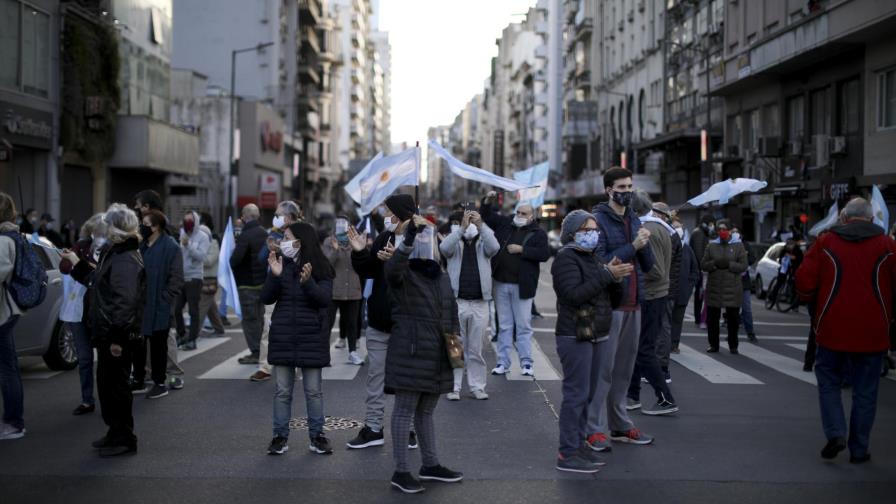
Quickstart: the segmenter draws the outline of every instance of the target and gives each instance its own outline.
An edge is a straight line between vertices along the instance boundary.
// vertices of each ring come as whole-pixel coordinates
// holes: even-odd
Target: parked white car
[[[780,264],[780,257],[785,247],[785,242],[778,242],[767,249],[762,258],[757,262],[755,267],[754,286],[754,291],[760,299],[764,299],[769,290],[772,280],[777,277]]]

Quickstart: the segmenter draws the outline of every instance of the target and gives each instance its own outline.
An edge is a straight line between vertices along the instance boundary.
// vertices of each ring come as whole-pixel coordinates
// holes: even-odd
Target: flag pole
[[[415,186],[415,202],[417,209],[417,214],[420,215],[419,187],[420,179],[420,151],[419,153],[420,144],[418,140],[416,143],[417,154],[416,152],[417,158],[417,183]]]

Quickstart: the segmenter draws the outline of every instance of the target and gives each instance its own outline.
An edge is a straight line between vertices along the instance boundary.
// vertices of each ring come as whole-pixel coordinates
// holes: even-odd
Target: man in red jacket
[[[896,287],[896,244],[885,236],[881,228],[872,223],[872,207],[866,199],[856,198],[848,203],[841,214],[841,224],[822,235],[810,249],[796,275],[796,288],[800,295],[815,305],[813,324],[818,347],[815,368],[823,429],[828,441],[821,454],[824,459],[832,459],[847,446],[847,426],[841,401],[841,387],[845,380],[852,385],[852,406],[848,437],[851,463],[862,463],[871,459],[868,450],[869,438],[875,415],[882,360],[888,347],[888,331],[892,322]],[[861,329],[857,331],[856,320],[861,321]]]

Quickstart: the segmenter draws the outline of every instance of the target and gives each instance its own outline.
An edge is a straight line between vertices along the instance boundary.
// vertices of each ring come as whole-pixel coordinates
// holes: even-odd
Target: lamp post
[[[234,186],[233,177],[238,175],[238,169],[234,159],[235,106],[235,67],[237,54],[254,51],[260,52],[265,48],[274,45],[274,41],[265,43],[259,43],[255,46],[247,48],[232,50],[231,55],[230,97],[230,114],[229,137],[229,152],[228,199],[227,203],[228,213],[228,217],[233,215]]]

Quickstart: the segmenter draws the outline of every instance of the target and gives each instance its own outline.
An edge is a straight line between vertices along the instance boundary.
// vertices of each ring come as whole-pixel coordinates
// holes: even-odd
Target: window
[[[840,87],[838,103],[838,134],[843,135],[858,134],[860,123],[859,119],[860,115],[859,94],[859,79],[855,78],[841,83]]]
[[[793,141],[800,141],[804,140],[805,130],[804,103],[804,97],[800,95],[788,99],[786,105],[787,109],[788,131],[788,140]]]
[[[742,123],[741,115],[734,115],[728,117],[728,145],[740,147],[741,143]]]
[[[764,129],[762,132],[763,136],[770,137],[775,137],[780,136],[780,125],[779,108],[778,104],[772,104],[764,106],[763,110],[763,119]]]
[[[810,135],[830,135],[831,127],[831,107],[829,101],[829,92],[830,88],[824,88],[811,92],[810,97]]]
[[[19,48],[20,33],[19,18],[20,5],[14,0],[0,0],[0,87],[9,88],[18,88]]]
[[[43,97],[48,97],[50,68],[50,19],[49,15],[15,0],[0,0],[0,86]]]
[[[756,109],[747,113],[748,119],[746,133],[747,133],[746,140],[746,147],[754,150],[758,149],[758,139],[760,132],[760,113],[759,109]]]
[[[878,84],[877,88],[878,94],[878,128],[891,128],[896,127],[896,69],[892,69],[878,73]]]

